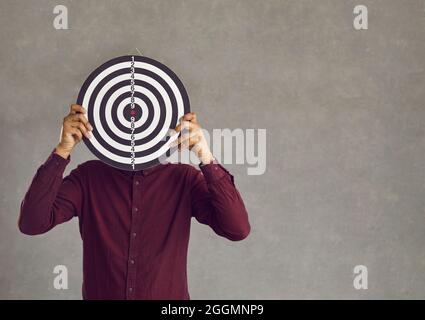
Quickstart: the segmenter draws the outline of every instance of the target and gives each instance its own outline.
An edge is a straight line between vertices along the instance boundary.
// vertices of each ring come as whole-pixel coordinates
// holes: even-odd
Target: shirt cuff
[[[200,164],[199,166],[207,182],[212,182],[216,181],[229,174],[229,172],[215,159],[208,164]]]
[[[51,152],[49,156],[46,160],[44,164],[44,168],[45,167],[47,171],[54,173],[55,175],[62,176],[65,169],[67,165],[70,161],[71,160],[71,156],[69,155],[67,159],[66,159],[59,155],[55,153],[56,148],[54,148]]]

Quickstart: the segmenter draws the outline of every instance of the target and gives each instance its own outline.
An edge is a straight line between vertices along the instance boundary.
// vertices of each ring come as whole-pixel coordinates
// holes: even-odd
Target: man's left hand
[[[181,133],[179,137],[176,142],[180,150],[187,148],[195,153],[202,163],[203,164],[208,164],[214,159],[204,135],[201,127],[197,120],[197,117],[195,113],[188,113],[181,117],[179,123],[175,129],[176,133]]]

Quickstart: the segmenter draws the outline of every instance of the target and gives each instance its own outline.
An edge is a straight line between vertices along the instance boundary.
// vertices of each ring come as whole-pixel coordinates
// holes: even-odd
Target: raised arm
[[[18,225],[21,232],[28,235],[35,235],[44,233],[48,231],[58,224],[62,223],[69,220],[81,212],[83,194],[80,167],[75,168],[66,178],[62,178],[64,170],[70,159],[70,155],[67,160],[57,154],[54,150],[43,164],[38,169],[21,203],[20,213]]]
[[[235,185],[233,176],[223,167],[217,163],[213,163],[200,166],[201,170],[195,176],[191,194],[192,200],[192,216],[196,218],[199,222],[210,226],[218,235],[225,237],[230,240],[237,241],[245,239],[250,232],[250,225],[247,212],[242,199]]]
[[[196,114],[192,113],[187,113],[180,119],[180,123],[175,130],[180,133],[177,143],[180,149],[187,147],[197,155],[201,162],[201,171],[197,170],[193,175],[191,186],[192,216],[196,218],[201,223],[209,225],[217,234],[234,241],[241,240],[247,237],[250,231],[250,225],[248,219],[248,215],[241,197],[235,185],[233,176],[222,166],[214,159],[206,140],[201,127],[197,120]]]
[[[63,174],[66,166],[70,161],[70,154],[75,145],[82,140],[83,135],[89,138],[89,132],[92,128],[88,122],[84,115],[85,109],[78,105],[72,105],[69,113],[64,119],[62,128],[60,141],[58,145],[50,154],[47,159],[38,169],[21,203],[20,212],[18,223],[19,229],[23,234],[34,235],[45,233],[58,224],[62,223],[71,219],[72,217],[80,214],[83,200],[83,177],[81,164],[63,179]]]

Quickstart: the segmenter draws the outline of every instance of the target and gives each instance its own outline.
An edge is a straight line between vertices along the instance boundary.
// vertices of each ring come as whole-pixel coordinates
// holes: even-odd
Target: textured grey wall
[[[331,298],[358,299],[381,298],[425,298],[425,89],[425,1],[374,0],[350,1],[332,0],[252,1],[44,1],[0,0],[0,62],[1,132],[0,193],[0,298],[79,299],[81,295],[81,245],[76,220],[57,227],[46,235],[31,238],[20,234],[16,224],[20,202],[36,169],[45,159],[58,140],[61,120],[89,72],[108,59],[130,53],[137,47],[145,55],[161,61],[172,68],[186,84],[193,108],[206,128],[267,128],[267,172],[261,176],[248,176],[244,166],[229,166],[247,205],[253,230],[244,242],[234,243],[215,236],[210,229],[194,222],[189,253],[189,279],[192,298],[249,298],[254,299]],[[357,31],[353,28],[353,7],[363,3],[369,8],[369,30]],[[69,271],[69,290],[58,291],[53,288],[53,266],[65,264]],[[58,4],[67,5],[70,30],[54,30],[52,9]],[[353,266],[365,264],[369,271],[369,290],[355,290],[353,286]],[[82,143],[76,149],[66,173],[81,162],[93,157]]]

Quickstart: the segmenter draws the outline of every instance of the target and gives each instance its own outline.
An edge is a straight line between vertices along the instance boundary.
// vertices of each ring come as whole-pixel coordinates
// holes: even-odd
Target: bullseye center
[[[131,117],[135,117],[135,121],[137,121],[141,118],[142,114],[142,110],[140,106],[137,104],[135,104],[133,109],[132,109],[130,104],[125,106],[123,111],[124,115],[124,117],[127,121],[131,121]]]

